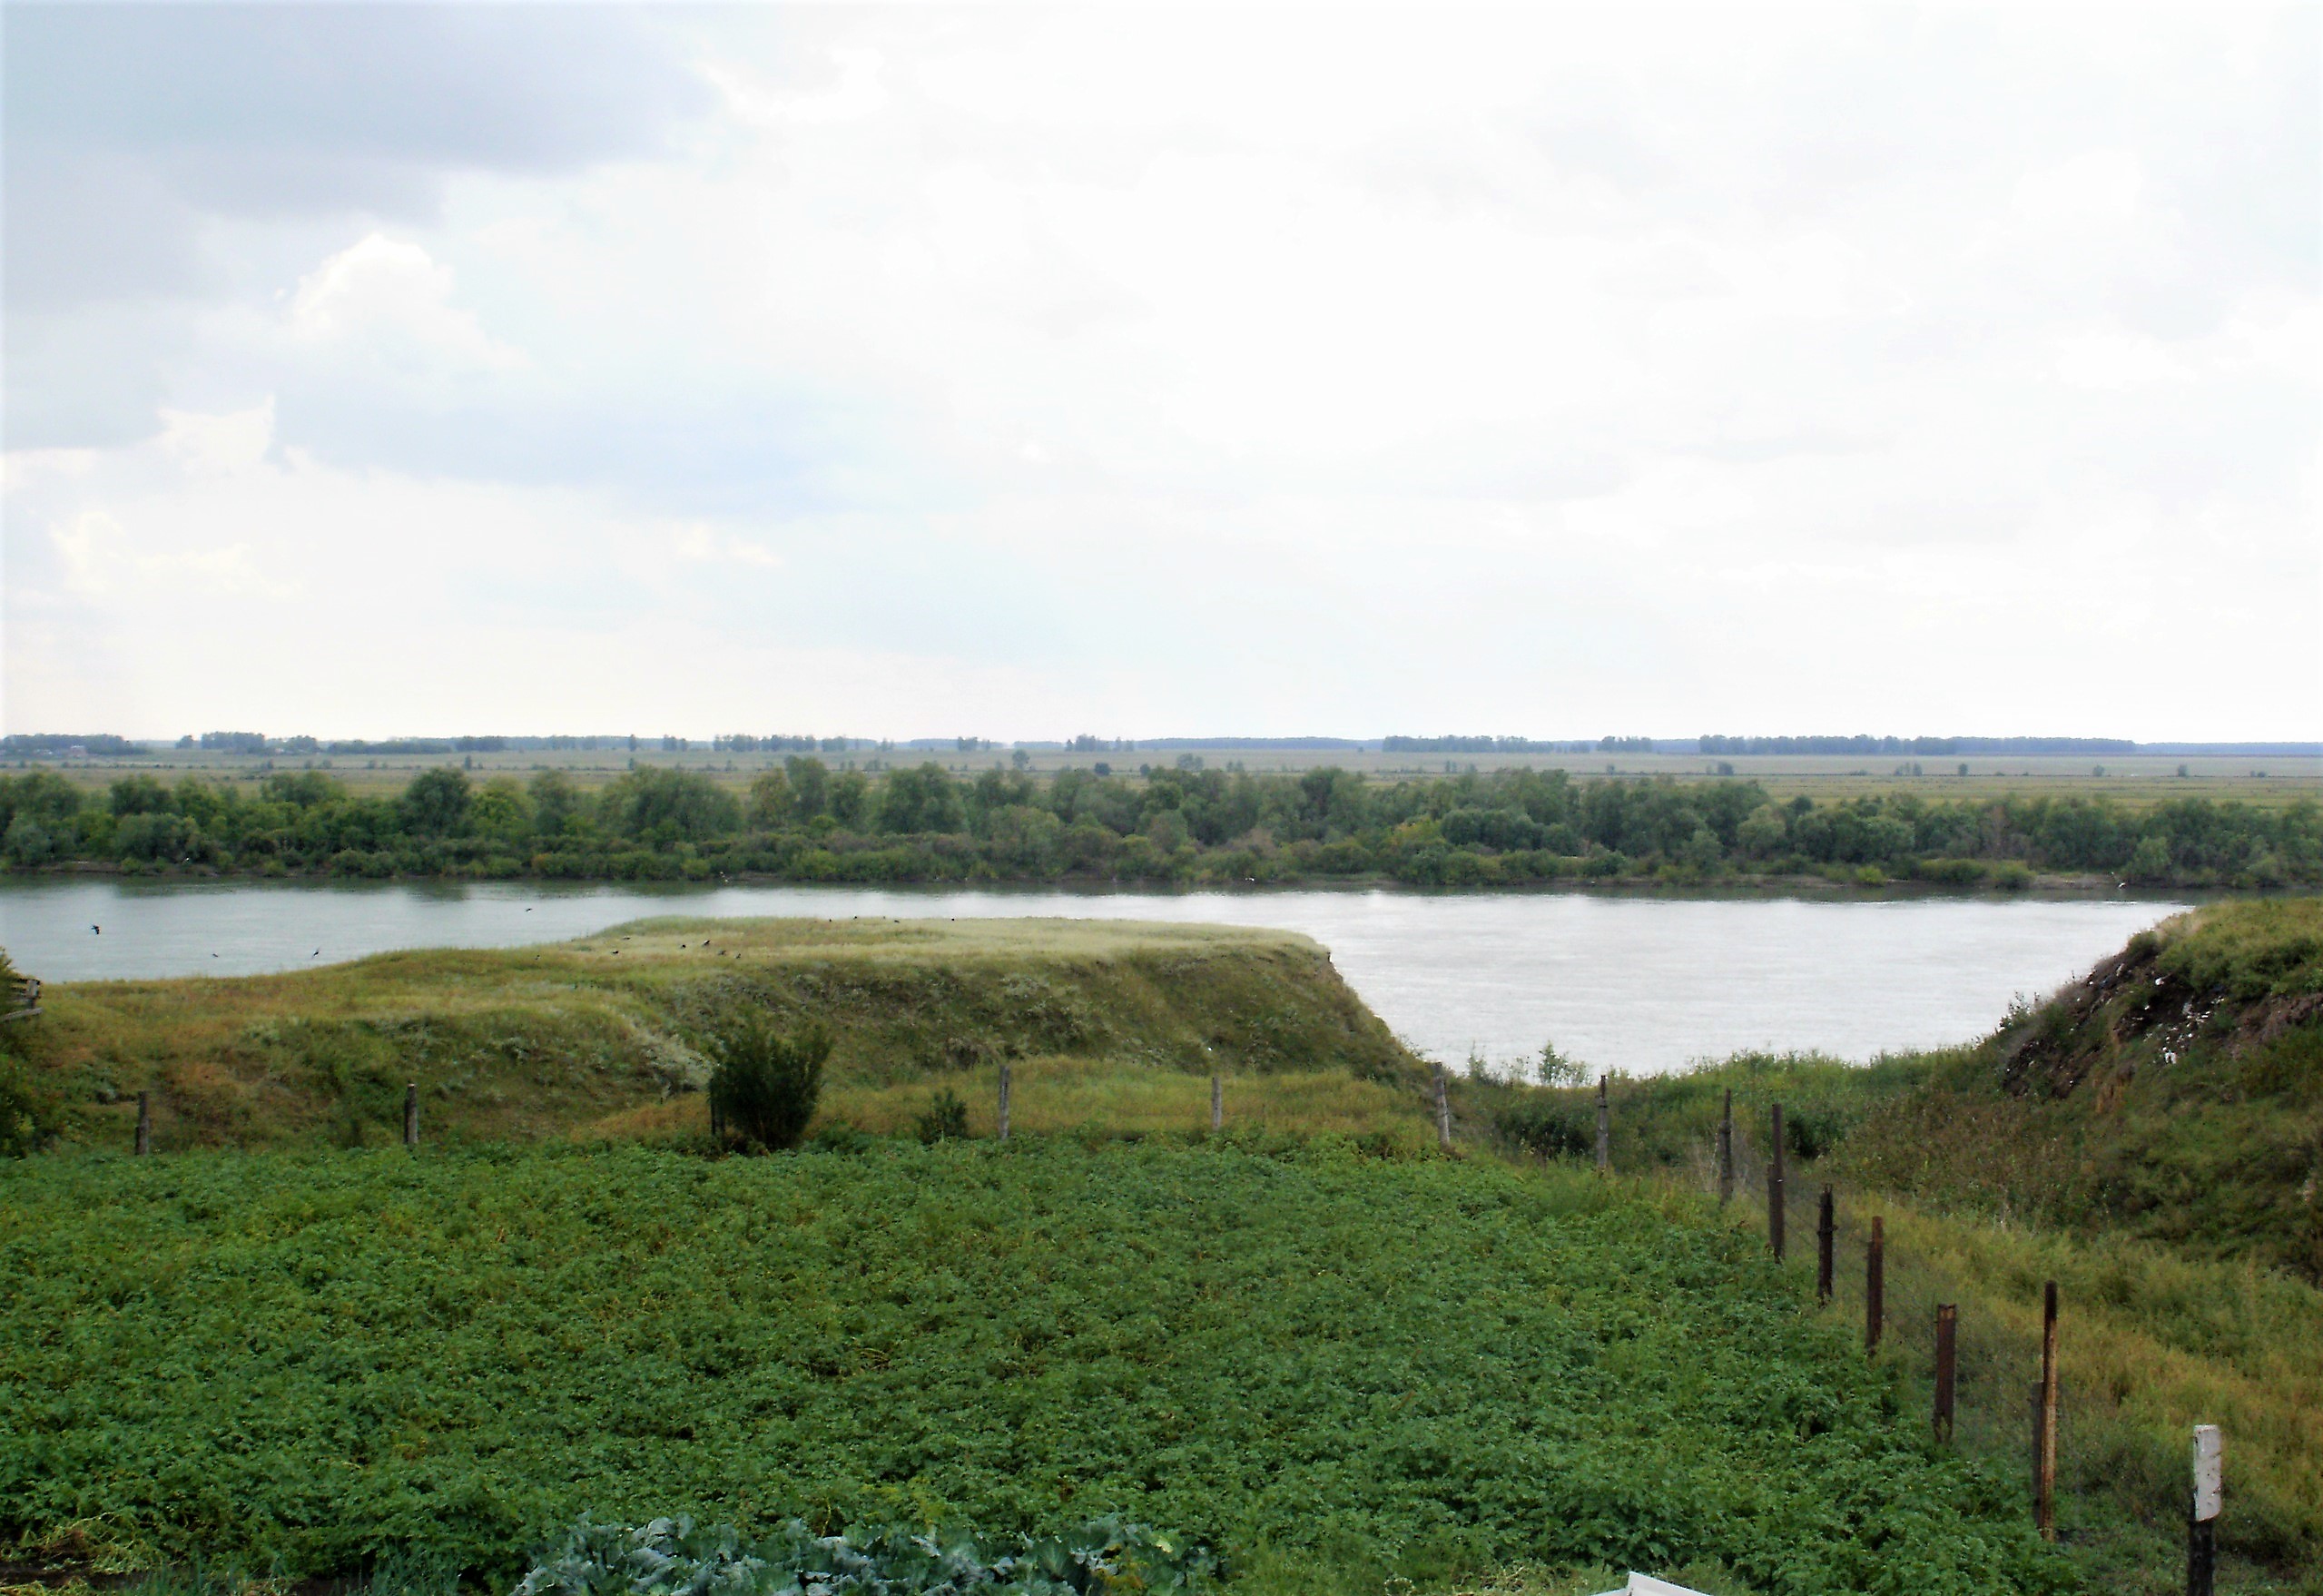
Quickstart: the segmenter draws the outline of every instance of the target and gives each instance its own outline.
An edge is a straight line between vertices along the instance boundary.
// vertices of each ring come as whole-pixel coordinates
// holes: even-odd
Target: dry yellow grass
[[[1208,1077],[1069,1057],[1021,1059],[1011,1065],[1011,1129],[1022,1135],[1162,1136],[1206,1132],[1212,1123]],[[1419,1098],[1341,1070],[1224,1077],[1225,1126],[1301,1136],[1385,1134],[1414,1151],[1432,1142],[1433,1131]],[[875,1136],[909,1135],[940,1093],[950,1091],[964,1102],[970,1136],[989,1137],[997,1131],[998,1068],[995,1064],[938,1078],[879,1084],[837,1081],[826,1089],[811,1132],[843,1125]],[[611,1114],[574,1130],[576,1138],[663,1139],[707,1135],[707,1104],[699,1093]]]

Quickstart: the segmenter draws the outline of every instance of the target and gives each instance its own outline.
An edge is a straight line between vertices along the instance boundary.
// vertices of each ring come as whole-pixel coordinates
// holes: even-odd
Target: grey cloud
[[[106,442],[149,411],[161,348],[128,343],[75,308],[224,299],[233,289],[202,257],[202,232],[219,218],[274,222],[347,214],[422,219],[434,212],[445,177],[458,172],[551,172],[663,150],[682,120],[708,105],[708,91],[650,17],[596,8],[354,5],[209,6],[11,5],[5,62],[5,309],[12,345],[41,351],[8,372],[5,422],[12,444]]]

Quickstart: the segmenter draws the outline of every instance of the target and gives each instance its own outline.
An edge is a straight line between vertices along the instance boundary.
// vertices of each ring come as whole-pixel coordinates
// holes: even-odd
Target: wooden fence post
[[[1767,1170],[1768,1204],[1768,1236],[1770,1250],[1777,1260],[1781,1261],[1786,1256],[1785,1169],[1783,1112],[1781,1104],[1776,1102],[1771,1108],[1772,1146]]]
[[[1934,1431],[1939,1442],[1949,1443],[1954,1435],[1956,1380],[1956,1305],[1939,1305],[1936,1311]]]
[[[149,1156],[151,1152],[151,1114],[150,1093],[141,1090],[137,1096],[137,1115],[134,1136],[134,1153],[140,1157]]]
[[[419,1142],[419,1102],[416,1083],[407,1083],[403,1118],[403,1143],[408,1148],[417,1148]]]
[[[1447,1085],[1444,1068],[1440,1062],[1433,1065],[1433,1082],[1434,1104],[1441,1149],[1448,1154],[1452,1150],[1452,1141]]]
[[[1875,1216],[1872,1221],[1866,1257],[1865,1347],[1867,1355],[1877,1352],[1884,1325],[1884,1219]]]
[[[1609,1171],[1609,1111],[1608,1077],[1600,1075],[1597,1097],[1596,1141],[1596,1167],[1600,1175]]]
[[[2044,1284],[2041,1381],[2036,1402],[2035,1459],[2035,1523],[2043,1540],[2055,1540],[2054,1499],[2058,1384],[2057,1347],[2058,1289],[2054,1280]]]
[[[2193,1495],[2189,1526],[2188,1596],[2213,1596],[2216,1556],[2216,1522],[2222,1511],[2222,1437],[2218,1425],[2195,1425],[2193,1433]]]
[[[1011,1071],[1009,1062],[1002,1061],[999,1068],[997,1118],[998,1140],[1006,1141],[1010,1134],[1011,1105]]]
[[[1725,1089],[1723,1112],[1718,1134],[1718,1201],[1722,1207],[1731,1200],[1735,1181],[1733,1129],[1733,1091],[1729,1088]]]
[[[1214,1132],[1221,1131],[1224,1124],[1223,1077],[1214,1075],[1211,1081],[1211,1127]]]
[[[1827,1301],[1834,1296],[1836,1255],[1836,1205],[1833,1187],[1826,1183],[1821,1190],[1817,1232],[1817,1291],[1819,1299]]]

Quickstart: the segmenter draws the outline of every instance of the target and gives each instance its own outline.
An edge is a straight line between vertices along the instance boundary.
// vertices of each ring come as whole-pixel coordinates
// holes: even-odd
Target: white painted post
[[[1434,1102],[1441,1149],[1448,1154],[1452,1150],[1452,1140],[1447,1087],[1444,1067],[1439,1062],[1433,1065],[1433,1080]]]
[[[2213,1596],[2216,1556],[2216,1522],[2222,1512],[2222,1436],[2218,1425],[2202,1424],[2194,1426],[2192,1452],[2193,1496],[2190,1512],[2187,1586],[2189,1596]]]

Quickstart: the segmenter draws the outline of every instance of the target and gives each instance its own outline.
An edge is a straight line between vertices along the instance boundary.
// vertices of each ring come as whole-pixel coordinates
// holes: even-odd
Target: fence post
[[[1939,1442],[1949,1443],[1954,1435],[1956,1380],[1956,1305],[1939,1305],[1936,1311],[1934,1431]]]
[[[1222,1077],[1214,1075],[1211,1081],[1211,1127],[1214,1132],[1222,1131],[1224,1121],[1223,1088]]]
[[[1440,1061],[1432,1066],[1434,1103],[1441,1149],[1448,1154],[1452,1151],[1452,1142],[1447,1086],[1444,1067]]]
[[[151,1154],[151,1114],[150,1093],[141,1090],[137,1095],[137,1116],[134,1137],[134,1151],[136,1156],[143,1157]]]
[[[999,1068],[997,1121],[998,1140],[1005,1141],[1009,1138],[1011,1109],[1011,1074],[1009,1063],[1002,1061]]]
[[[1718,1201],[1722,1207],[1730,1201],[1733,1194],[1735,1179],[1733,1136],[1733,1089],[1725,1089],[1722,1116],[1718,1134]]]
[[[1872,1220],[1866,1259],[1865,1347],[1867,1355],[1877,1352],[1884,1325],[1884,1219],[1875,1216]]]
[[[2054,1497],[2058,1383],[2057,1349],[2058,1288],[2054,1280],[2044,1283],[2041,1381],[2036,1404],[2035,1457],[2035,1513],[2037,1529],[2044,1540],[2055,1540]]]
[[[1834,1296],[1836,1252],[1836,1205],[1833,1187],[1826,1183],[1821,1190],[1817,1232],[1817,1291],[1819,1299],[1827,1301]]]
[[[1600,1075],[1597,1097],[1596,1143],[1596,1167],[1600,1174],[1609,1172],[1609,1107],[1608,1092],[1608,1077]]]
[[[408,1148],[416,1148],[419,1142],[419,1103],[416,1083],[407,1083],[403,1118],[403,1143]]]
[[[2193,1497],[2189,1526],[2188,1596],[2213,1596],[2216,1556],[2216,1522],[2222,1510],[2222,1438],[2219,1426],[2204,1424],[2193,1427]]]
[[[1770,1250],[1777,1261],[1784,1259],[1786,1253],[1785,1169],[1782,1105],[1776,1103],[1771,1108],[1772,1147],[1767,1170],[1768,1203],[1768,1236]]]

